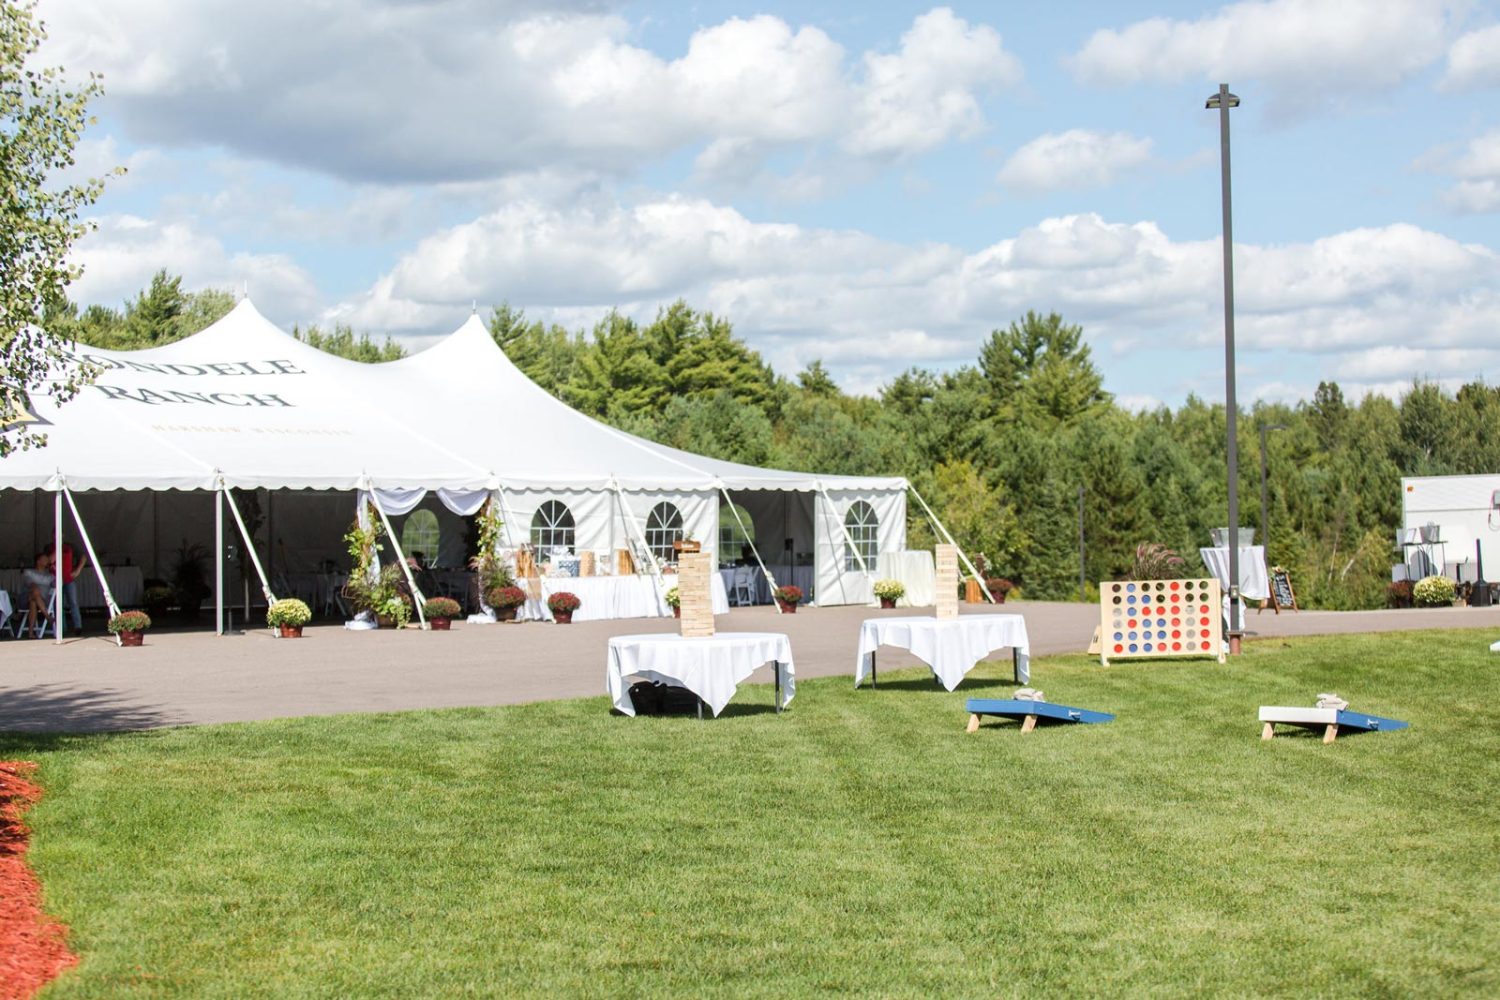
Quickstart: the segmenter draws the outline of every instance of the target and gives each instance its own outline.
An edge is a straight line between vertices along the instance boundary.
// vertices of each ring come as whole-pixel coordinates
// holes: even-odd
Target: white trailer
[[[1397,541],[1411,580],[1430,572],[1442,573],[1452,579],[1471,582],[1477,579],[1476,541],[1481,549],[1485,579],[1490,583],[1500,578],[1500,474],[1483,475],[1416,477],[1402,478],[1403,515]]]

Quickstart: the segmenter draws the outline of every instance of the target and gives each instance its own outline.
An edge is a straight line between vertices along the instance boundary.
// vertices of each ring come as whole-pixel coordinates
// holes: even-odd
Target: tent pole
[[[59,475],[57,489],[54,494],[54,560],[62,559],[63,533],[63,491],[65,487],[65,480]],[[63,640],[63,587],[59,563],[54,564],[54,636],[55,644],[61,644]]]
[[[744,523],[727,491],[721,484],[720,492],[723,497],[748,543],[765,578],[770,584],[774,604],[779,615],[783,613],[779,602],[774,600],[775,591],[779,588],[773,575],[769,570],[760,555],[753,539],[745,527]]]
[[[223,493],[222,486],[218,486],[215,491],[215,605],[216,635],[224,635],[223,560],[224,543],[223,522]]]
[[[81,536],[86,553],[93,567],[105,598],[108,611],[111,617],[120,614],[120,609],[113,596],[103,567],[99,562],[86,527],[83,522],[72,494],[64,484],[62,493],[66,498]],[[115,634],[116,645],[122,644],[119,636]]]
[[[231,489],[226,486],[223,490],[223,495],[227,502],[244,544],[261,584],[262,591],[269,605],[275,603],[276,599],[269,584],[256,550],[255,546],[236,503],[233,498]]]
[[[424,630],[428,628],[423,606],[426,599],[417,585],[407,560],[385,511],[378,498],[373,486],[368,493],[371,504],[375,507],[395,552],[396,557],[411,590],[417,613],[420,627]]]
[[[982,594],[988,603],[995,603],[993,596],[989,593],[988,588],[963,550],[928,505],[914,486],[908,483],[908,488],[917,499],[931,521],[941,532],[949,544],[954,545],[961,560],[973,579],[978,583]]]

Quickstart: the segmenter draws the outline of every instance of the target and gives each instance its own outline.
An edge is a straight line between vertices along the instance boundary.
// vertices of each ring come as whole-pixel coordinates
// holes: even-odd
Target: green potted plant
[[[173,603],[176,597],[174,589],[163,581],[157,580],[148,581],[143,591],[142,600],[148,615],[154,617],[162,617]]]
[[[879,598],[882,609],[890,609],[895,608],[896,602],[905,596],[906,588],[900,580],[887,578],[875,581],[873,588],[874,595]]]
[[[1456,587],[1453,581],[1446,577],[1434,575],[1419,580],[1412,588],[1413,603],[1418,607],[1430,607],[1451,606],[1456,598]]]
[[[304,627],[312,618],[311,610],[306,603],[296,598],[285,598],[272,603],[267,610],[267,622],[270,627],[278,629],[281,638],[300,638]]]
[[[556,624],[571,624],[573,614],[581,605],[581,599],[569,592],[561,591],[548,596],[547,604]]]
[[[398,564],[389,564],[381,567],[370,596],[374,612],[381,627],[404,628],[410,622],[413,611],[413,607],[405,575]]]
[[[673,610],[673,617],[680,619],[681,615],[681,600],[679,587],[674,585],[666,591],[663,597],[664,602]]]
[[[521,588],[509,584],[487,589],[485,593],[485,601],[490,607],[495,608],[498,621],[513,621],[517,618],[518,609],[526,603],[527,595]]]
[[[793,585],[787,585],[776,588],[773,595],[782,612],[790,614],[795,613],[798,605],[804,598],[804,593],[800,588]]]
[[[111,618],[107,625],[108,631],[118,637],[122,646],[143,646],[143,632],[152,626],[152,621],[148,615],[138,610],[121,611]]]
[[[424,614],[433,630],[449,630],[452,619],[459,617],[462,610],[457,601],[447,597],[434,597],[426,600],[423,607]]]
[[[185,620],[195,620],[198,616],[201,605],[212,591],[207,581],[208,550],[200,544],[188,544],[185,539],[177,551],[171,582],[179,607],[179,612]]]

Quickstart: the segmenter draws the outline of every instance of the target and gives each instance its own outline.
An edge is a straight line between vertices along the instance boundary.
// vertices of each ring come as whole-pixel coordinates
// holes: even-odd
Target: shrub
[[[777,588],[774,592],[774,597],[779,600],[792,605],[800,603],[804,597],[803,591],[798,587],[791,585],[785,585]]]
[[[501,586],[487,589],[485,593],[485,601],[491,607],[503,609],[521,607],[527,601],[527,593],[519,587],[511,586]]]
[[[287,626],[298,627],[306,625],[312,618],[311,610],[305,602],[295,598],[287,598],[275,602],[267,609],[267,624],[272,627]]]
[[[107,626],[108,630],[111,634],[118,634],[122,632],[138,632],[151,628],[152,622],[148,615],[141,611],[136,610],[122,611],[110,619]]]
[[[574,594],[567,592],[558,592],[549,596],[547,600],[547,607],[554,613],[562,612],[569,613],[577,610],[581,605],[581,600]]]
[[[669,607],[676,608],[680,607],[680,590],[678,586],[672,586],[664,595],[664,601]]]
[[[1456,587],[1453,581],[1445,577],[1435,575],[1426,577],[1416,583],[1412,590],[1414,604],[1419,607],[1451,606],[1456,596]]]
[[[906,589],[903,583],[898,580],[886,578],[875,581],[873,591],[876,597],[886,600],[898,600],[905,595]]]
[[[447,597],[434,597],[426,600],[423,607],[424,615],[430,619],[452,619],[460,616],[462,611],[457,601]]]
[[[1401,580],[1390,583],[1387,588],[1387,604],[1393,608],[1410,608],[1413,603],[1413,584],[1408,580]]]

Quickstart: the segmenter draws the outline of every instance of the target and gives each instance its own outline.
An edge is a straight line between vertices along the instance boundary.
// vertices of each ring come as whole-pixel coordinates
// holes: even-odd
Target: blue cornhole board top
[[[1012,699],[969,699],[966,705],[967,711],[976,715],[994,715],[1017,718],[1033,715],[1045,719],[1075,723],[1105,723],[1113,720],[1115,715],[1060,704]]]
[[[1351,729],[1363,731],[1390,731],[1404,729],[1410,727],[1408,722],[1370,715],[1366,713],[1344,710],[1339,710],[1337,716],[1337,725],[1342,729]]]

